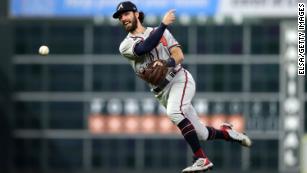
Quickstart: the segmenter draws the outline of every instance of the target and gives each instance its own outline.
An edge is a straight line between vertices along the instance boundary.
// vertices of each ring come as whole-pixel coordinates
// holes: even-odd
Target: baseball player
[[[221,129],[217,129],[203,125],[200,121],[196,112],[191,102],[195,93],[195,83],[193,78],[189,72],[181,66],[184,56],[179,43],[176,40],[167,28],[175,21],[175,10],[171,10],[166,12],[159,26],[154,28],[143,26],[144,13],[138,10],[134,3],[129,1],[125,1],[118,4],[116,11],[113,15],[113,18],[118,19],[128,33],[127,37],[121,42],[119,49],[121,55],[127,59],[135,72],[140,78],[147,82],[158,101],[166,108],[168,117],[180,130],[184,138],[191,148],[194,154],[195,162],[190,166],[182,170],[182,172],[196,172],[205,171],[213,167],[213,163],[210,161],[201,147],[200,140],[204,141],[209,140],[222,139],[228,141],[235,141],[243,146],[250,147],[252,143],[250,139],[247,135],[235,131],[230,124],[223,123]]]

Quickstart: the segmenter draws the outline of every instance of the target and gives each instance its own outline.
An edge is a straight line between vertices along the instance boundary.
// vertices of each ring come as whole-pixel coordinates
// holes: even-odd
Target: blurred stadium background
[[[118,46],[127,33],[110,17],[119,0],[0,0],[0,6],[0,79],[1,83],[0,100],[0,172],[25,173],[97,172],[104,173],[165,173],[178,172],[192,161],[190,150],[166,117],[164,111],[157,103],[145,84],[135,77],[126,60],[119,55]],[[145,24],[151,26],[158,25],[162,14],[169,8],[177,8],[177,23],[169,28],[182,46],[185,56],[184,66],[192,73],[197,84],[197,93],[193,103],[204,122],[216,127],[220,122],[227,121],[234,123],[239,130],[246,131],[254,141],[252,149],[245,149],[235,144],[220,142],[207,142],[202,145],[215,165],[213,172],[225,173],[255,172],[259,173],[296,172],[307,173],[307,139],[303,137],[307,129],[307,122],[305,107],[307,103],[307,86],[304,76],[297,77],[297,3],[307,1],[287,0],[168,0],[145,1],[135,0],[136,5],[146,13]],[[52,53],[48,56],[42,57],[37,54],[38,49],[41,44],[48,45]]]

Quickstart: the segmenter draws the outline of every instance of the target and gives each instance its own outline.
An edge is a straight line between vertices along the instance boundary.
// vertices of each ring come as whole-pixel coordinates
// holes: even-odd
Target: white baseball
[[[41,46],[40,46],[39,50],[39,54],[44,55],[48,55],[49,53],[49,48],[47,46],[43,45]]]

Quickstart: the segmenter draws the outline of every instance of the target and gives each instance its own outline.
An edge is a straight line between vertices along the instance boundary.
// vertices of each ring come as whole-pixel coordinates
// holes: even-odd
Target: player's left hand
[[[158,65],[159,66],[163,66],[164,64],[160,61],[155,61],[153,65],[153,67],[156,67]]]
[[[141,71],[140,70],[137,74],[140,78],[149,83],[156,86],[163,80],[164,80],[166,76],[168,71],[168,67],[166,66],[166,62],[163,60],[156,60],[152,62],[146,67],[146,68]]]

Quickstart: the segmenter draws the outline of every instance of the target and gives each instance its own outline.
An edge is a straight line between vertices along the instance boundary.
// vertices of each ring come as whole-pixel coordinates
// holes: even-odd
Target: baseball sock
[[[228,135],[227,131],[223,130],[218,130],[212,127],[206,126],[207,130],[208,128],[209,133],[207,141],[208,140],[212,140],[219,139],[230,140],[229,133]]]
[[[206,156],[200,145],[198,137],[194,127],[190,121],[186,118],[185,118],[177,125],[185,139],[189,144],[193,151],[195,157],[198,158],[206,158]]]

